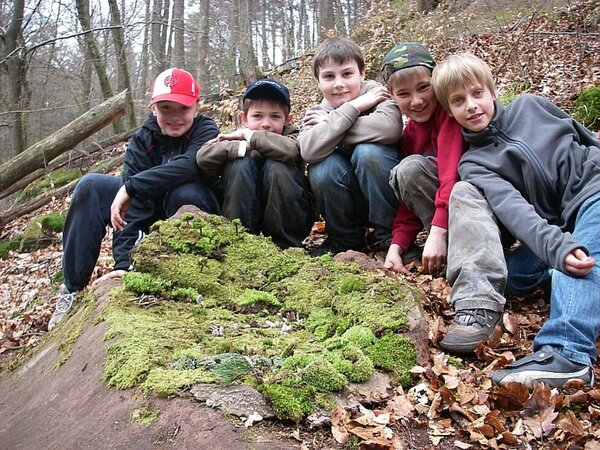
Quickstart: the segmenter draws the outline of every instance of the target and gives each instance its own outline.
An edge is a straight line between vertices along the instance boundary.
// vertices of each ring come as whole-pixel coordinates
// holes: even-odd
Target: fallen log
[[[66,151],[72,149],[75,145],[102,128],[124,115],[125,107],[125,97],[126,91],[121,92],[88,111],[67,125],[46,138],[38,142],[0,166],[0,192],[4,191],[25,176],[36,170],[44,167],[52,160]]]
[[[38,169],[22,178],[11,186],[0,193],[0,200],[7,197],[16,192],[24,188],[37,179],[47,174],[68,164],[72,164],[77,161],[115,144],[129,140],[137,128],[110,137],[97,142],[93,142],[81,150],[75,150],[64,154],[54,160],[46,168]]]
[[[0,218],[0,231],[8,223],[17,218],[34,211],[49,202],[53,198],[62,196],[73,190],[79,179],[77,179],[59,188],[48,191],[40,195],[34,199],[24,204],[4,212]],[[107,173],[122,165],[124,160],[124,155],[120,155],[105,161],[102,161],[92,167],[90,171],[100,173]]]

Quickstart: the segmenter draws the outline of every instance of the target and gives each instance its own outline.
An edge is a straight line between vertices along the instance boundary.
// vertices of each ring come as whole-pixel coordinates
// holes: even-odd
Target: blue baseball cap
[[[274,96],[279,97],[288,108],[291,108],[290,96],[289,91],[286,86],[270,78],[262,78],[251,83],[247,88],[242,99],[251,99],[268,98]]]

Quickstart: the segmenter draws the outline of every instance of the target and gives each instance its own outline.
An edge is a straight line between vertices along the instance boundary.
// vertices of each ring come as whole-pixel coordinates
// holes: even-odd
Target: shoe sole
[[[480,343],[484,343],[490,340],[495,340],[499,338],[502,334],[502,330],[501,325],[497,324],[491,334],[487,338],[473,342],[459,343],[450,343],[446,344],[443,340],[439,342],[439,347],[445,351],[449,353],[462,355],[465,354],[473,354],[478,347]]]

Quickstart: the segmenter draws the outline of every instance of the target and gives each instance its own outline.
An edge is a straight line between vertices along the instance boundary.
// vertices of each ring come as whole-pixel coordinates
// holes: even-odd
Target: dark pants
[[[63,258],[62,262],[64,283],[70,292],[83,290],[89,282],[96,264],[100,251],[101,242],[105,235],[107,225],[110,225],[110,208],[116,194],[122,184],[122,178],[108,175],[91,173],[84,176],[79,182],[74,190],[63,233]],[[219,213],[219,202],[214,192],[202,183],[188,183],[176,187],[163,198],[151,200],[140,200],[133,198],[125,219],[128,225],[122,232],[113,232],[113,256],[115,260],[115,269],[129,269],[131,265],[129,254],[137,241],[146,233],[154,222],[172,215],[183,205],[192,204],[209,213]]]

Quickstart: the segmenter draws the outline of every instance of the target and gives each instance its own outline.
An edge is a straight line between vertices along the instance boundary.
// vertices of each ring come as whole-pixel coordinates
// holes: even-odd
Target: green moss
[[[301,373],[301,378],[303,382],[313,387],[318,391],[323,391],[327,392],[338,391],[344,388],[347,384],[347,380],[329,361],[323,360],[315,360],[306,366]]]
[[[135,247],[132,257],[138,274],[130,273],[126,278],[126,288],[112,293],[113,299],[99,317],[107,322],[106,339],[110,341],[104,375],[108,385],[120,388],[141,386],[143,392],[161,396],[177,395],[184,389],[197,382],[228,384],[240,380],[258,387],[270,398],[280,418],[299,421],[313,410],[318,401],[314,393],[341,390],[349,381],[358,382],[371,378],[375,364],[370,352],[380,342],[374,337],[388,330],[402,330],[406,324],[406,311],[418,301],[418,292],[399,280],[371,274],[353,263],[339,263],[328,256],[312,258],[300,249],[279,250],[269,239],[244,233],[240,226],[215,216],[187,216],[157,223],[150,234]],[[129,300],[132,292],[152,292],[164,301],[145,310]],[[179,298],[191,299],[197,294],[200,302],[171,302],[165,300]],[[394,373],[403,373],[394,366]]]
[[[408,338],[392,333],[388,333],[378,339],[376,343],[368,350],[368,354],[376,367],[379,367],[386,371],[391,372],[396,376],[398,383],[405,387],[408,386],[411,380],[411,375],[409,371],[416,363],[417,355],[416,349],[414,343]]]
[[[171,291],[170,296],[171,300],[182,301],[186,301],[190,302],[194,301],[198,298],[199,294],[195,289],[191,288],[176,288]]]
[[[38,180],[37,180],[29,185],[23,190],[18,199],[18,203],[24,203],[51,189],[55,189],[63,186],[74,180],[75,180],[82,176],[82,171],[77,168],[68,168],[64,169],[58,169],[51,172]]]
[[[578,98],[575,101],[573,107],[573,112],[576,119],[589,128],[596,130],[600,127],[600,86],[593,86],[582,91]]]
[[[353,292],[362,292],[366,288],[366,284],[364,280],[360,277],[356,275],[350,275],[350,276],[343,278],[340,285],[339,290],[340,294],[347,294]]]
[[[242,309],[250,306],[269,307],[276,307],[277,309],[282,306],[281,302],[271,293],[257,290],[255,289],[246,289],[241,295],[233,299],[233,304]]]
[[[275,384],[266,384],[261,387],[261,390],[271,402],[273,409],[277,417],[282,420],[291,420],[298,423],[314,411],[312,400],[313,391],[309,388],[291,387]]]
[[[148,426],[155,422],[159,418],[160,412],[159,410],[148,404],[143,404],[137,408],[133,412],[132,417],[132,421],[140,424],[144,426]]]
[[[352,345],[356,346],[361,349],[365,349],[371,346],[376,340],[376,336],[371,329],[361,325],[357,325],[350,328],[341,335],[342,342],[346,342]]]
[[[214,383],[218,382],[218,378],[213,375],[210,371],[205,368],[201,368],[190,370],[180,370],[160,368],[156,368],[149,371],[145,380],[141,385],[142,392],[146,394],[151,393],[158,397],[167,397],[176,395],[180,393],[182,389],[187,388],[200,383]]]
[[[172,283],[171,281],[163,278],[150,275],[151,274],[136,272],[128,272],[123,277],[126,287],[138,294],[151,294],[162,295],[167,289],[171,287]]]
[[[8,255],[10,251],[15,251],[19,249],[21,244],[21,237],[16,237],[18,238],[13,238],[1,241],[0,244],[0,258],[5,259]]]

